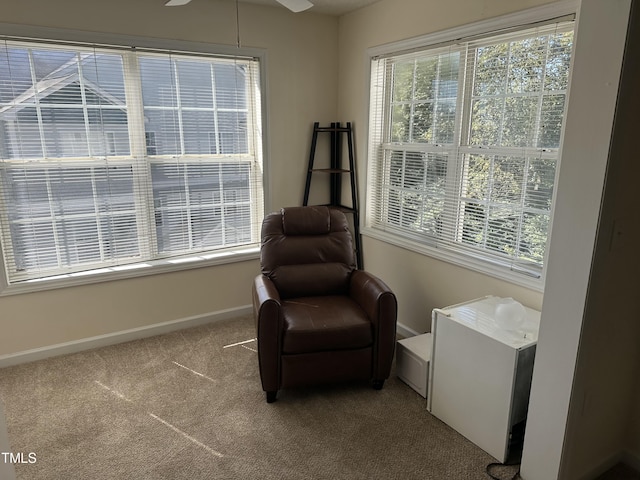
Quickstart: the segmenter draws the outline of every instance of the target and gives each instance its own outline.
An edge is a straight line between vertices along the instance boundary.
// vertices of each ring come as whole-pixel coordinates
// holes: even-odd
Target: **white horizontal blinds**
[[[379,228],[392,231],[399,230],[405,235],[425,239],[425,234],[434,240],[441,229],[447,191],[449,160],[454,157],[458,110],[458,96],[461,53],[455,47],[376,60],[376,68],[372,69],[372,85],[379,85],[372,98],[372,138],[382,138],[373,166],[377,173],[375,180],[380,196],[372,201],[375,206],[376,216],[370,217]]]
[[[465,93],[471,106],[459,158],[464,167],[464,175],[459,200],[461,215],[456,241],[509,260],[511,267],[538,276],[544,261],[567,87],[572,45],[572,31],[568,25],[553,25],[522,33],[512,38],[501,38],[470,45],[468,52],[468,80]]]
[[[572,46],[572,24],[568,22],[457,43],[374,59],[372,65],[370,132],[371,189],[367,222],[371,227],[459,254],[484,260],[538,277],[544,262],[567,88]]]
[[[0,220],[6,267],[10,282],[54,273],[115,264],[137,258],[141,255],[137,237],[136,203],[133,196],[134,170],[130,153],[122,60],[120,55],[97,50],[4,41],[0,46],[0,171],[2,181],[2,213]]]
[[[257,60],[182,55],[11,41],[0,43],[0,225],[5,267],[10,282],[41,278],[238,245],[256,244],[263,209],[259,82],[259,68]]]
[[[387,100],[391,90],[387,87],[392,78],[392,71],[391,66],[386,64],[387,59],[373,59],[371,66],[370,93],[369,124],[367,184],[366,195],[366,223],[379,229],[385,229],[386,225],[388,198],[389,167],[385,161],[385,154],[384,143],[388,136],[386,125],[388,124],[387,115],[389,104]]]
[[[146,147],[151,171],[156,236],[158,253],[163,255],[250,243],[255,240],[257,217],[254,211],[261,202],[260,150],[257,132],[257,64],[253,61],[150,55],[139,56],[145,120]]]

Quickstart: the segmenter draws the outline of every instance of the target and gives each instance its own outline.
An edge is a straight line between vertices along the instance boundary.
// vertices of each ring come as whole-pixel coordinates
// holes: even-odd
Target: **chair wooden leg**
[[[373,380],[372,385],[375,390],[381,390],[383,387],[385,381],[384,379],[382,380]]]
[[[277,391],[267,391],[266,394],[266,399],[267,403],[272,403],[276,401],[277,395]]]

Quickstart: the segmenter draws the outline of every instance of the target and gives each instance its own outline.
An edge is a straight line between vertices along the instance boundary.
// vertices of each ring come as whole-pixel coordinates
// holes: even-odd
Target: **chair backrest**
[[[350,276],[355,267],[353,243],[346,216],[341,211],[321,206],[283,208],[280,212],[268,214],[265,218],[262,225],[261,265],[263,274],[273,281],[282,298],[291,298],[307,296],[343,294],[348,293]]]

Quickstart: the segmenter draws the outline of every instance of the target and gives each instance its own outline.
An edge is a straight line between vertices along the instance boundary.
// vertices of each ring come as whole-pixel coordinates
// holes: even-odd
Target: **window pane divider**
[[[532,147],[516,147],[494,146],[460,145],[459,150],[462,154],[473,155],[493,155],[508,156],[529,157],[549,159],[556,159],[558,155],[558,149],[547,149]]]

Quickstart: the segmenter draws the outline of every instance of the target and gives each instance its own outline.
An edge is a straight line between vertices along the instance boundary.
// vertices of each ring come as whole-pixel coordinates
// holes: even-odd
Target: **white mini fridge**
[[[432,316],[432,356],[428,381],[427,409],[435,416],[443,421],[501,462],[519,455],[524,432],[540,318],[540,312],[516,304],[521,314],[517,323],[505,323],[504,314],[500,316],[502,322],[497,322],[496,311],[498,304],[504,305],[506,299],[491,296],[461,304],[434,310]]]

